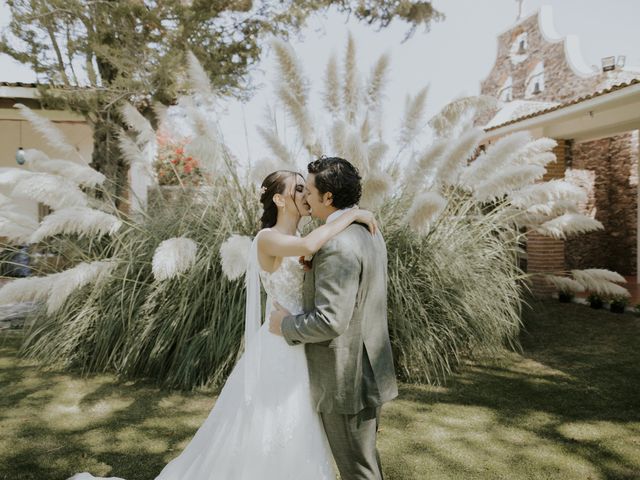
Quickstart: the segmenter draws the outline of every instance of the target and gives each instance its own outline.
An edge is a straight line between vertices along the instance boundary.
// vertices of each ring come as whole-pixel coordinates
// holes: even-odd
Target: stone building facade
[[[582,210],[604,224],[604,230],[574,237],[566,241],[557,240],[530,233],[527,243],[527,267],[530,272],[549,272],[579,268],[607,268],[626,276],[637,276],[638,180],[639,130],[630,130],[611,136],[580,141],[572,138],[554,138],[559,142],[556,150],[557,162],[549,166],[547,178],[564,178],[585,188],[589,198]],[[522,19],[498,37],[497,57],[491,72],[481,83],[481,93],[500,99],[498,110],[478,119],[478,123],[489,129],[535,115],[540,111],[559,108],[640,77],[640,71],[622,65],[621,58],[613,59],[612,69],[607,71],[586,64],[581,55],[576,37],[561,37],[554,29],[550,6],[544,8]],[[534,284],[534,291],[543,295],[553,293],[553,288],[540,281]]]
[[[629,133],[573,145],[571,166],[567,168],[567,179],[586,188],[589,198],[583,209],[604,225],[604,230],[590,233],[569,239],[567,243],[566,260],[567,268],[582,268],[586,265],[596,268],[607,268],[627,276],[637,276],[637,221],[638,157],[638,130]]]

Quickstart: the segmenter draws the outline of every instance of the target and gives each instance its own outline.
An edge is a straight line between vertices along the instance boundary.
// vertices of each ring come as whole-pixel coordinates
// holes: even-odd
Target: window
[[[517,36],[515,40],[512,44],[510,51],[510,58],[513,64],[518,64],[525,60],[528,56],[528,37],[527,32],[523,32]]]
[[[545,88],[545,77],[544,64],[543,62],[539,62],[530,73],[527,78],[526,82],[525,93],[525,98],[529,99],[534,97],[539,94],[543,92]]]
[[[501,88],[498,92],[497,97],[499,101],[504,102],[509,102],[513,100],[512,89],[512,78],[510,75],[505,81]]]

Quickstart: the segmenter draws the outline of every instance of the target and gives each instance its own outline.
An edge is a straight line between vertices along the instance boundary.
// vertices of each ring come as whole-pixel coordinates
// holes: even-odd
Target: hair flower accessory
[[[267,189],[265,186],[262,186],[260,190],[261,194],[262,194],[266,193]]]

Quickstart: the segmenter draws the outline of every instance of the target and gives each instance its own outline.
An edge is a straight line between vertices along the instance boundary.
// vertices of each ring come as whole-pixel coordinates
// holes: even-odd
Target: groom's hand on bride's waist
[[[269,321],[269,331],[274,334],[281,336],[283,336],[281,327],[283,318],[292,314],[277,302],[274,302]]]

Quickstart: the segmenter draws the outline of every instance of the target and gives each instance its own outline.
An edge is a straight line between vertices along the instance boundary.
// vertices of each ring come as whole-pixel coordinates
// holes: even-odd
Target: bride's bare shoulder
[[[263,243],[264,239],[272,238],[275,233],[277,233],[277,232],[270,228],[264,228],[260,230],[259,230],[255,237],[257,239],[258,243],[258,247],[260,247],[260,244]]]

